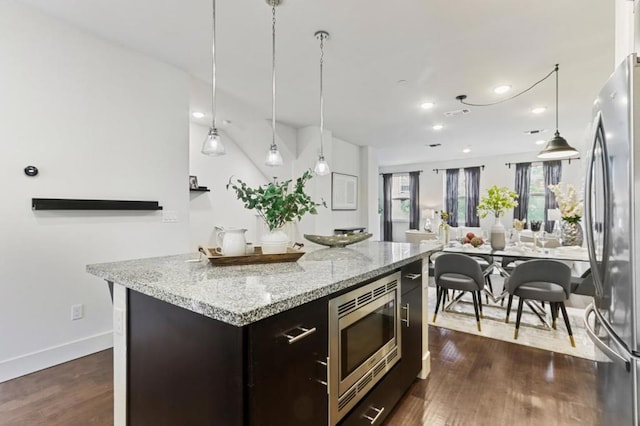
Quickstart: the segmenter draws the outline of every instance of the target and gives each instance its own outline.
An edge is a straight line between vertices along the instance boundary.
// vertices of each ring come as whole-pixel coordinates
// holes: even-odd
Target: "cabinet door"
[[[326,425],[328,421],[328,400],[326,384],[327,376],[326,361],[328,349],[328,303],[323,298],[258,322],[248,328],[248,383],[250,424],[267,426],[280,425]]]
[[[401,308],[402,352],[402,363],[403,376],[408,377],[409,383],[413,381],[420,371],[422,367],[422,288],[420,286],[407,293],[402,295],[401,304]]]

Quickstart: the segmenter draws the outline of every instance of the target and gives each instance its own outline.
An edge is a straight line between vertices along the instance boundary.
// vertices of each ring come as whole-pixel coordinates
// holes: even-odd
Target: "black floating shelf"
[[[44,198],[32,198],[32,209],[35,210],[163,210],[157,201],[141,201],[119,200],[102,200],[80,199],[66,199]]]
[[[197,188],[190,188],[190,191],[193,192],[210,192],[210,190],[208,187],[200,186]]]

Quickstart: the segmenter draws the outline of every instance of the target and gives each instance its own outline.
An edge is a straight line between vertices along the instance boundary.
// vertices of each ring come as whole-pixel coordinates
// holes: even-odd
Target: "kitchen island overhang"
[[[182,394],[189,393],[191,386],[184,384],[178,386],[151,380],[155,387],[149,387],[148,378],[154,376],[153,368],[165,370],[173,365],[183,376],[208,371],[202,365],[208,358],[212,363],[223,351],[228,357],[217,362],[232,363],[209,369],[219,380],[200,381],[193,390],[199,387],[222,400],[232,394],[238,396],[224,403],[231,414],[225,417],[215,410],[193,418],[194,422],[214,418],[222,424],[261,424],[255,414],[265,409],[260,404],[274,404],[264,400],[269,394],[257,389],[258,380],[269,381],[257,371],[265,363],[255,357],[261,348],[259,330],[273,340],[273,336],[289,333],[295,338],[313,328],[306,321],[313,323],[315,317],[319,325],[308,340],[296,346],[310,346],[285,364],[276,362],[270,367],[292,365],[300,358],[312,356],[317,359],[302,365],[301,375],[318,376],[317,382],[323,382],[327,374],[315,367],[326,361],[328,341],[326,304],[330,298],[412,265],[426,272],[429,264],[421,262],[441,246],[382,242],[365,242],[343,249],[311,248],[297,263],[227,267],[214,267],[205,262],[192,262],[194,254],[89,265],[87,271],[114,284],[114,348],[115,424],[133,424],[132,419],[149,411],[140,405],[152,402],[136,394],[152,392],[163,394],[160,400],[172,394],[172,388]],[[422,365],[421,377],[426,377],[429,371],[425,321],[421,321],[424,346],[420,350]],[[308,394],[326,400],[327,389],[320,383],[314,383],[319,386]],[[326,415],[325,401],[309,411]],[[189,347],[196,351],[201,343],[207,356],[187,353]],[[419,282],[424,289],[421,298],[426,299],[427,272]],[[179,379],[163,371],[160,375],[171,381]],[[210,339],[214,332],[226,337]],[[317,424],[305,423],[303,415],[296,420],[301,424]],[[235,368],[237,372],[223,377]],[[286,318],[285,324],[276,324]],[[226,386],[228,392],[220,392]]]

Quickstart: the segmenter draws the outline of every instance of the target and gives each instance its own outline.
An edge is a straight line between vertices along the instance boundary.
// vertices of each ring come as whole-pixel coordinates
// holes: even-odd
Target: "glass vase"
[[[439,226],[438,239],[446,246],[449,242],[449,226],[446,222],[441,222]]]

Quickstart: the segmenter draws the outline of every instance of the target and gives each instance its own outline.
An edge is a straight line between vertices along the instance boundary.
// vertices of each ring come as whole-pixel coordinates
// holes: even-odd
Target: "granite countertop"
[[[196,263],[197,254],[190,254],[87,265],[86,271],[104,279],[217,320],[236,326],[243,326],[320,298],[396,269],[441,249],[439,243],[419,244],[380,242],[363,242],[344,248],[327,248],[319,246],[304,246],[305,255],[296,262],[258,265],[232,266],[212,266],[206,258]]]

